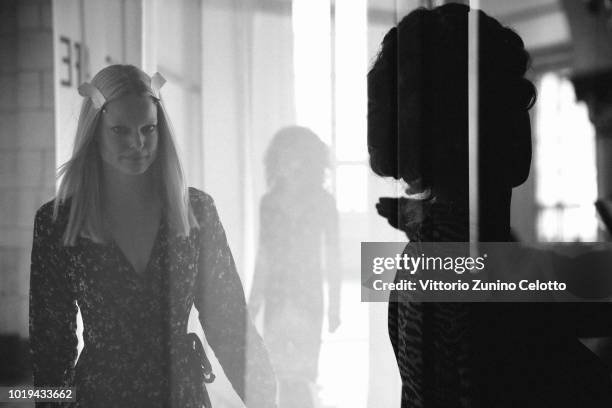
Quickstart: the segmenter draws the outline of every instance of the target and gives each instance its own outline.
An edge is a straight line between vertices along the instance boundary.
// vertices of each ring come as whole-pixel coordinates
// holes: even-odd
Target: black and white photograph
[[[612,0],[0,0],[0,407],[301,408],[612,408]]]

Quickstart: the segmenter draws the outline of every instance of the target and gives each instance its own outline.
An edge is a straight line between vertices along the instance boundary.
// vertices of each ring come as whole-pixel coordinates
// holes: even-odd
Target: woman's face
[[[129,175],[137,175],[145,173],[154,161],[156,157],[158,144],[157,106],[149,95],[127,95],[108,103],[103,112],[98,137],[98,143],[102,159],[105,163],[124,174]]]
[[[308,177],[305,164],[305,159],[300,157],[296,157],[295,154],[291,155],[287,154],[288,155],[282,155],[279,159],[279,168],[282,169],[279,177],[288,185],[297,187],[303,184]]]

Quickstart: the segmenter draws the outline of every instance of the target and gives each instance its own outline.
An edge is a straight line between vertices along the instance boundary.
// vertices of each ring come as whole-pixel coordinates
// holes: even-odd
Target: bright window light
[[[335,123],[336,157],[339,161],[355,161],[367,159],[366,137],[367,121],[367,85],[366,81],[367,67],[367,9],[365,0],[336,0],[335,5]]]
[[[336,169],[336,178],[337,204],[339,212],[365,212],[367,203],[367,187],[368,171],[365,165],[349,165],[338,165]]]
[[[369,347],[367,335],[368,327],[369,304],[361,302],[361,290],[359,282],[353,281],[343,283],[342,294],[342,324],[336,333],[330,334],[323,330],[323,344],[319,366],[319,398],[320,404],[316,407],[353,408],[365,408],[368,395],[368,357]],[[362,361],[355,363],[355,356],[362,356]],[[325,320],[323,328],[327,328],[327,320]]]
[[[308,127],[312,130],[326,143],[330,146],[332,141],[331,132],[332,115],[331,76],[331,29],[330,0],[293,0],[293,15],[294,53],[295,97],[297,124]]]
[[[540,81],[538,96],[535,153],[536,175],[536,201],[540,208],[537,225],[539,241],[597,241],[597,219],[593,203],[597,200],[595,133],[593,127],[589,120],[587,108],[584,103],[577,102],[571,81],[556,73],[550,73],[543,76]]]

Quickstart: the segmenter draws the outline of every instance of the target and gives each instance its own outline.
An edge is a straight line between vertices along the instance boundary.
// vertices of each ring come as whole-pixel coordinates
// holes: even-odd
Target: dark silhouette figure
[[[479,125],[479,239],[484,242],[510,242],[510,205],[512,188],[524,182],[528,175],[531,161],[531,138],[528,111],[535,102],[535,87],[525,78],[529,57],[519,36],[481,11],[471,11],[465,5],[449,4],[431,10],[419,9],[412,12],[385,36],[381,50],[369,74],[368,144],[371,167],[377,174],[404,180],[409,184],[408,194],[421,193],[418,202],[409,197],[381,199],[376,209],[395,227],[404,231],[411,241],[469,241],[468,156],[468,13],[478,13]],[[583,317],[587,309],[565,305],[438,303],[393,302],[389,304],[389,332],[402,379],[402,407],[603,407],[612,404],[609,375],[604,365],[577,340],[577,335],[609,325],[601,319],[600,326],[585,329]]]
[[[283,408],[313,407],[312,387],[316,381],[321,341],[321,334],[324,312],[324,297],[323,284],[326,277],[329,286],[328,301],[329,330],[333,331],[339,326],[339,311],[341,272],[338,260],[338,218],[334,197],[323,188],[325,171],[329,166],[329,153],[326,145],[309,129],[295,126],[282,129],[274,136],[265,155],[265,164],[268,192],[262,197],[260,207],[260,230],[259,247],[250,302],[251,310],[254,316],[264,305],[264,339],[279,381],[279,406]]]

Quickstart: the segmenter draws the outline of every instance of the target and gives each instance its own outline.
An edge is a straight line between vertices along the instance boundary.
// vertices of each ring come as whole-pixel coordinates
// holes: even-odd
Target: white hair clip
[[[78,91],[81,96],[90,98],[95,108],[98,109],[102,108],[107,101],[106,99],[99,89],[90,83],[86,82],[78,86]],[[157,72],[150,77],[150,86],[152,93],[153,98],[160,99],[160,89],[166,82],[165,78],[158,72]]]
[[[85,97],[89,97],[93,104],[96,109],[100,109],[106,102],[106,99],[102,93],[93,85],[91,83],[85,82],[78,87],[78,91],[81,96]]]
[[[157,99],[160,99],[160,90],[165,83],[166,83],[166,80],[158,71],[151,76],[150,86],[153,91],[154,95]]]

